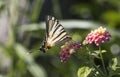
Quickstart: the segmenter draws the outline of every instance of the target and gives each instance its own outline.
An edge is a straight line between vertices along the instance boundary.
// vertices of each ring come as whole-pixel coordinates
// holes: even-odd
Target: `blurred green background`
[[[102,49],[106,50],[108,54],[104,54],[106,63],[107,63],[108,59],[110,59],[115,56],[120,57],[120,40],[119,42],[120,36],[120,0],[0,0],[0,77],[77,77],[77,72],[79,67],[88,61],[83,60],[83,56],[86,57],[83,53],[87,51],[83,48],[82,50],[78,51],[78,54],[71,56],[71,58],[65,63],[61,63],[59,57],[60,51],[60,47],[55,46],[50,49],[47,53],[42,53],[42,52],[38,50],[41,45],[45,35],[45,17],[46,15],[50,15],[54,16],[59,19],[61,24],[65,27],[66,30],[74,40],[78,42],[82,42],[85,38],[88,33],[93,29],[98,28],[96,27],[102,26],[106,27],[109,32],[111,33],[112,37],[111,41],[108,43],[102,44]],[[91,51],[92,49],[96,50],[98,48],[94,47],[91,47]],[[113,76],[116,77],[120,77],[118,76]],[[31,52],[33,53],[28,53]]]

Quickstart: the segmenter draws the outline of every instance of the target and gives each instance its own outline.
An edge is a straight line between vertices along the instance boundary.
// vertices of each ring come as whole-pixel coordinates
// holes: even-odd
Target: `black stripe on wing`
[[[61,26],[63,25],[58,24],[57,25],[54,30],[52,36],[56,33],[59,28],[61,27],[61,31],[60,29],[59,32],[65,31],[63,27]]]
[[[63,41],[67,41],[73,39],[69,36],[68,35],[65,31],[64,31],[52,40],[56,43],[58,43]],[[63,35],[63,33],[64,33],[64,34]]]
[[[52,37],[54,43],[57,43],[62,41],[66,39],[67,41],[67,39],[71,39],[70,35],[69,37],[67,33],[61,24],[57,24],[57,25],[52,35],[53,39]]]
[[[55,40],[56,39],[59,38],[59,40],[62,38],[62,36],[66,36],[67,34],[66,34],[66,31],[63,31],[59,33],[53,40]],[[64,33],[64,34],[63,33]],[[62,34],[63,34],[63,35]]]

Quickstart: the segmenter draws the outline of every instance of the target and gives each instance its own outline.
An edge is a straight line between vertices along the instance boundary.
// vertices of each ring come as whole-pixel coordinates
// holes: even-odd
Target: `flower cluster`
[[[68,42],[67,42],[62,46],[61,47],[61,51],[60,56],[61,62],[66,62],[71,55],[72,54],[76,52],[76,50],[81,49],[82,48],[81,44],[71,41]]]
[[[111,37],[110,33],[106,31],[106,28],[99,27],[99,28],[93,31],[90,31],[92,32],[88,34],[86,38],[86,41],[88,44],[95,43],[96,46],[98,46],[102,43],[107,42],[109,41]]]

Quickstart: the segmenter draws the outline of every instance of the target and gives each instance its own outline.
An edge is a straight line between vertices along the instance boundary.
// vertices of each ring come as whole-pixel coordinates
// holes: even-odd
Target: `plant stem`
[[[94,64],[93,63],[93,67],[99,72],[101,77],[104,77],[104,75],[102,71]]]
[[[89,51],[89,55],[91,55],[91,52],[87,46],[86,45],[86,50]],[[92,58],[93,57],[89,56],[89,59],[91,63],[93,62]]]
[[[105,74],[106,76],[107,74],[107,72],[105,68],[105,65],[102,54],[101,47],[99,45],[99,50],[102,63]]]
[[[104,77],[104,74],[94,63],[92,64],[95,69],[99,72],[101,77]],[[90,55],[91,53],[92,53],[86,45],[86,50],[90,51],[89,52]],[[90,56],[90,62],[94,62],[93,61],[91,58],[93,57]]]

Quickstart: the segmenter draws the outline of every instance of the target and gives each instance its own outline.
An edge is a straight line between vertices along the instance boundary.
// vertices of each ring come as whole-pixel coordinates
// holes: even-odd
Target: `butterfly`
[[[66,40],[66,41],[71,40],[71,38],[67,33],[64,28],[60,23],[59,25],[59,22],[55,17],[51,16],[48,15],[46,18],[46,35],[44,41],[43,39],[43,43],[41,47],[40,48],[41,51],[45,52],[53,46],[55,46],[57,44]]]

